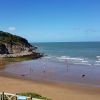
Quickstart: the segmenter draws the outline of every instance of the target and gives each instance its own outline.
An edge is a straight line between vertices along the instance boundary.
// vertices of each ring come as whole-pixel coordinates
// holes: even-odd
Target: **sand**
[[[53,100],[100,100],[100,88],[93,87],[89,86],[90,87],[79,85],[71,85],[73,84],[62,85],[50,83],[39,82],[28,80],[22,79],[15,77],[17,78],[5,76],[3,76],[1,74],[0,79],[0,91],[3,92],[1,91],[13,93],[20,92],[34,92],[39,94],[43,96],[45,96],[52,99]]]

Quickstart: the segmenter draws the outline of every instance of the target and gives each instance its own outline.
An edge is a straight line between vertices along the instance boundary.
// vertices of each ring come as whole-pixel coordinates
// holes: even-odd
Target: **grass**
[[[21,57],[10,57],[0,58],[0,69],[6,68],[5,67],[5,65],[10,64],[16,62],[28,61],[29,60],[37,59],[38,58],[34,58],[30,56],[23,56]]]
[[[37,56],[37,54],[33,53],[35,54],[29,55],[27,55],[19,57],[9,57],[1,58],[0,60],[2,63],[2,65],[8,64],[9,63],[18,62],[31,60],[43,57],[40,55],[41,56]]]
[[[51,99],[44,97],[36,93],[27,92],[25,93],[17,93],[17,95],[25,96],[35,98],[46,100],[51,100]]]
[[[6,57],[8,58],[4,58],[6,62],[18,62],[23,61],[32,60],[32,58],[26,57]]]
[[[11,62],[17,62],[30,60],[37,59],[35,56],[31,55],[25,55],[27,56],[15,57],[8,57],[4,58],[6,61]]]

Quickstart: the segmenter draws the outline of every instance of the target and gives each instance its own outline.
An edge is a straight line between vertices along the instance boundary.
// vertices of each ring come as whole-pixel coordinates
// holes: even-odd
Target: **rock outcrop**
[[[0,44],[0,54],[8,54],[8,50],[4,44]]]
[[[13,35],[7,32],[0,31],[0,56],[3,57],[14,57],[21,56],[30,55],[34,53],[36,58],[36,53],[38,57],[39,55],[40,54],[35,52],[36,48],[37,47],[32,46],[25,38],[19,36]]]

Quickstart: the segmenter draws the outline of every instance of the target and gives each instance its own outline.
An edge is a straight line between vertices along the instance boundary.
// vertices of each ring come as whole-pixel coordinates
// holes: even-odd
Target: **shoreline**
[[[0,74],[0,91],[11,92],[11,93],[22,92],[32,92],[39,93],[39,94],[48,98],[51,98],[53,100],[67,100],[65,99],[72,100],[87,100],[88,97],[88,100],[100,100],[100,88],[90,86],[86,86],[73,84],[69,84],[63,85],[65,84],[60,84],[49,82],[37,81],[33,80],[25,79],[21,77],[13,76],[7,73],[4,73],[1,69]]]
[[[89,85],[84,85],[78,84],[72,83],[74,84],[70,83],[64,84],[47,81],[37,80],[32,80],[25,78],[26,77],[13,75],[11,73],[7,73],[2,70],[4,69],[0,69],[0,91],[3,92],[1,91],[13,93],[24,92],[32,92],[40,94],[40,95],[51,99],[52,100],[80,100],[100,100],[100,88]]]
[[[34,80],[38,81],[42,80],[40,81],[45,81],[63,84],[70,84],[74,83],[75,84],[87,86],[100,87],[100,77],[99,79],[100,72],[99,74],[100,67],[87,66],[77,65],[71,65],[67,67],[66,68],[66,64],[64,64],[56,62],[51,61],[45,58],[41,58],[43,59],[32,60],[20,62],[13,64],[7,66],[4,71],[8,73],[12,73],[11,74],[16,76],[21,77],[21,76],[27,79],[30,79],[34,81]],[[83,79],[82,75],[85,74],[85,76]]]
[[[100,90],[100,89],[91,87],[84,87],[80,86],[72,85],[71,84],[66,86],[62,86],[57,84],[51,84],[38,82],[27,80],[15,78],[0,76],[0,81],[3,81],[1,82],[0,85],[1,86],[2,82],[3,82],[3,86],[2,87],[0,87],[0,89],[1,90],[7,92],[15,93],[18,92],[33,92],[41,94],[43,96],[45,96],[52,99],[53,100],[67,100],[65,99],[72,100],[87,100],[87,98],[89,98],[88,100],[99,100],[100,98],[100,94],[99,96]],[[6,80],[9,83],[5,83]],[[82,99],[83,96],[86,99]],[[77,99],[78,98],[80,99]]]
[[[18,76],[8,73],[6,73],[2,71],[0,71],[0,77],[3,77],[8,78],[21,80],[30,82],[34,83],[38,83],[42,84],[55,86],[65,88],[65,87],[69,87],[69,88],[73,86],[74,87],[78,87],[87,88],[92,89],[90,88],[96,89],[96,88],[100,89],[100,87],[96,87],[92,85],[76,84],[74,83],[65,83],[67,84],[63,83],[60,83],[48,81],[40,80],[33,80],[26,78],[22,76]]]
[[[2,55],[2,57],[0,54],[0,69],[2,69],[6,66],[5,65],[18,62],[26,61],[35,59],[39,59],[39,58],[43,57],[43,54],[38,53],[34,52],[30,52],[32,53],[24,54],[23,56],[23,54],[15,56],[17,54],[13,54],[9,55],[11,54],[6,55]],[[19,53],[18,52],[18,54],[19,54]],[[13,55],[14,55],[14,56],[13,57]]]

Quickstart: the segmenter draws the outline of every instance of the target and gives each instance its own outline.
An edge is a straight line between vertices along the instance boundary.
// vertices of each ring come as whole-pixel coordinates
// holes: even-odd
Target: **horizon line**
[[[43,42],[29,42],[32,43],[61,43],[62,42],[62,43],[66,42],[70,43],[77,42],[100,42],[100,41],[50,41],[46,42],[47,41]]]

